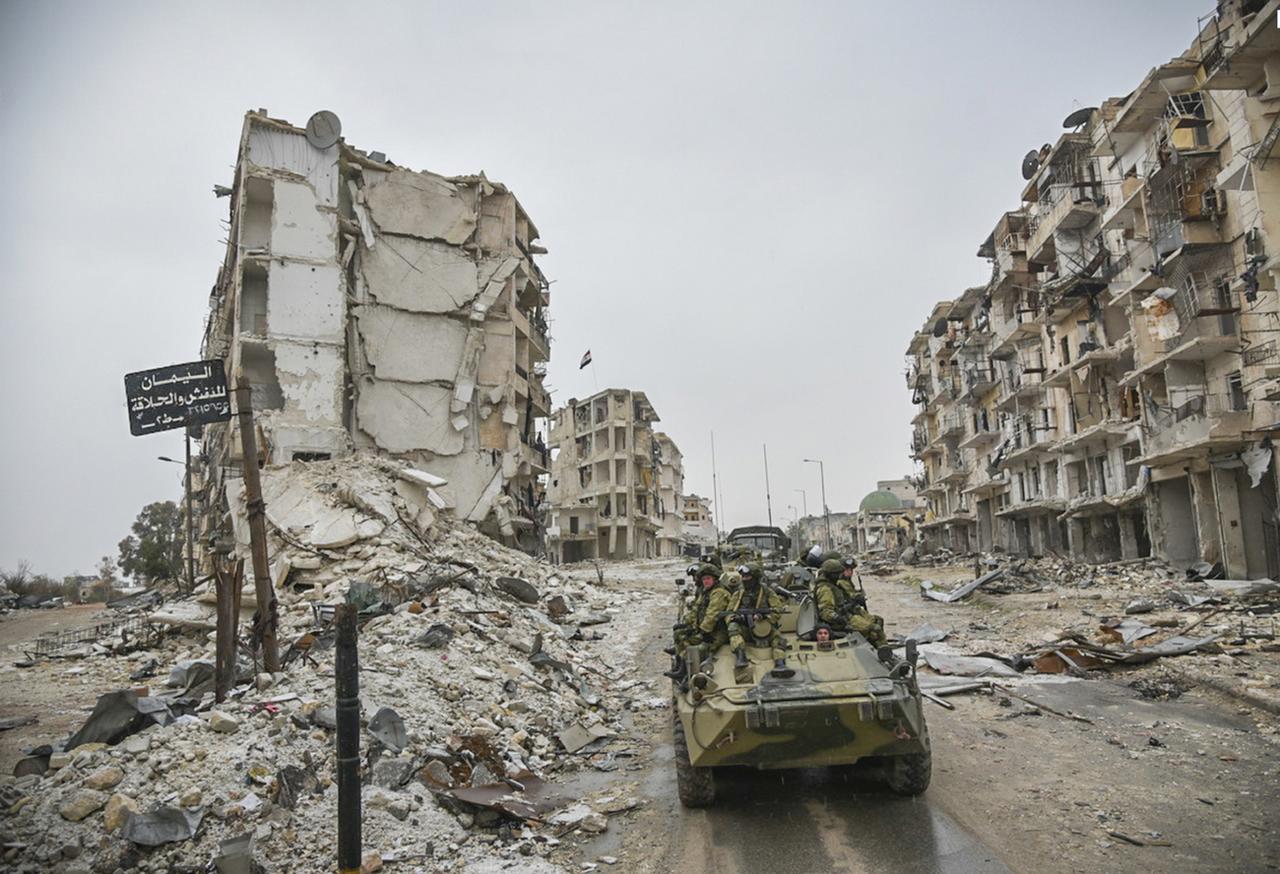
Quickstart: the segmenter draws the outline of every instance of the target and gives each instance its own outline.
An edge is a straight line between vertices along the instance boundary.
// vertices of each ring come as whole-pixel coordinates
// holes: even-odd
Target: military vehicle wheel
[[[715,784],[712,769],[696,767],[691,764],[683,727],[680,717],[677,713],[674,717],[673,734],[674,755],[676,768],[678,796],[683,806],[693,808],[710,806],[715,800]]]
[[[928,788],[931,780],[931,752],[926,731],[924,738],[926,748],[924,752],[891,757],[887,763],[887,776],[886,781],[890,790],[896,794],[907,796],[918,796]]]

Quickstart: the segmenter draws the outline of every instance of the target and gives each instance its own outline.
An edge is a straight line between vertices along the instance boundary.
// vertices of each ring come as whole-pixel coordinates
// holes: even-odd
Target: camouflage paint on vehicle
[[[791,646],[786,662],[795,674],[787,679],[773,675],[769,648],[748,646],[749,666],[735,671],[733,654],[726,647],[719,651],[710,664],[704,689],[692,683],[688,691],[676,693],[675,708],[683,727],[691,764],[698,768],[736,765],[767,769],[851,764],[869,756],[899,756],[928,752],[929,740],[914,672],[902,661],[892,670],[858,634],[822,644],[800,640],[795,633],[795,607],[782,616],[784,637]]]

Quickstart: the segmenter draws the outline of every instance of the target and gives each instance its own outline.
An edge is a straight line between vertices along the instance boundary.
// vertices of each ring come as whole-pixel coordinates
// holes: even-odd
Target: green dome
[[[895,510],[903,507],[902,501],[890,491],[884,490],[878,490],[870,493],[862,500],[859,506],[860,510],[872,511]]]

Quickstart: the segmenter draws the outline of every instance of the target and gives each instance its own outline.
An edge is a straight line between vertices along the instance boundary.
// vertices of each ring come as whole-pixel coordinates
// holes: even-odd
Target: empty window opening
[[[244,249],[250,251],[269,251],[270,247],[273,204],[273,183],[268,179],[257,177],[249,177],[245,186],[245,206],[242,216],[242,226],[240,232],[240,240]]]
[[[254,262],[246,262],[243,267],[241,287],[240,316],[240,332],[259,337],[267,337],[267,300],[268,290],[267,271],[264,265]]]
[[[240,370],[250,383],[252,404],[255,411],[284,409],[284,399],[277,372],[274,351],[262,345],[245,343],[241,345]]]

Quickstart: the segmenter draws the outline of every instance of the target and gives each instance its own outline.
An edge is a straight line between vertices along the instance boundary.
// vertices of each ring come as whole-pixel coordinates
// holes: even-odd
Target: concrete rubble
[[[213,655],[212,606],[206,590],[180,606],[166,603],[155,617],[183,630],[152,651],[121,658],[157,658],[177,689],[160,682],[104,698],[98,707],[114,719],[93,741],[65,751],[55,737],[45,773],[3,778],[5,803],[0,825],[6,871],[202,870],[238,836],[253,835],[252,858],[269,870],[320,871],[332,865],[335,813],[331,607],[348,599],[361,605],[360,661],[365,792],[364,844],[387,865],[406,870],[458,870],[479,859],[557,856],[570,834],[602,832],[618,799],[598,804],[571,788],[574,771],[617,768],[629,709],[647,708],[658,690],[654,682],[629,678],[621,660],[640,634],[642,624],[623,621],[608,592],[490,539],[465,522],[429,513],[431,485],[400,462],[361,456],[267,469],[264,476],[285,670],[261,675],[242,638],[240,684],[216,708],[203,680]],[[657,610],[659,596],[640,594],[631,606]],[[90,671],[115,660],[106,655],[81,662]]]
[[[953,604],[974,611],[969,629],[956,628],[947,634],[927,623],[904,636],[919,642],[922,662],[938,674],[983,678],[1062,674],[1085,678],[1160,661],[1160,671],[1184,676],[1189,683],[1210,685],[1253,706],[1280,713],[1280,640],[1277,636],[1280,587],[1270,580],[1237,581],[1199,578],[1202,567],[1179,571],[1154,558],[1098,565],[1053,558],[1024,558],[989,552],[964,559],[942,550],[899,565],[881,556],[875,560],[876,576],[894,576],[904,572],[934,609]],[[983,683],[951,684],[951,689],[972,692],[985,688]],[[1004,618],[1010,608],[1019,610],[1013,623]]]

